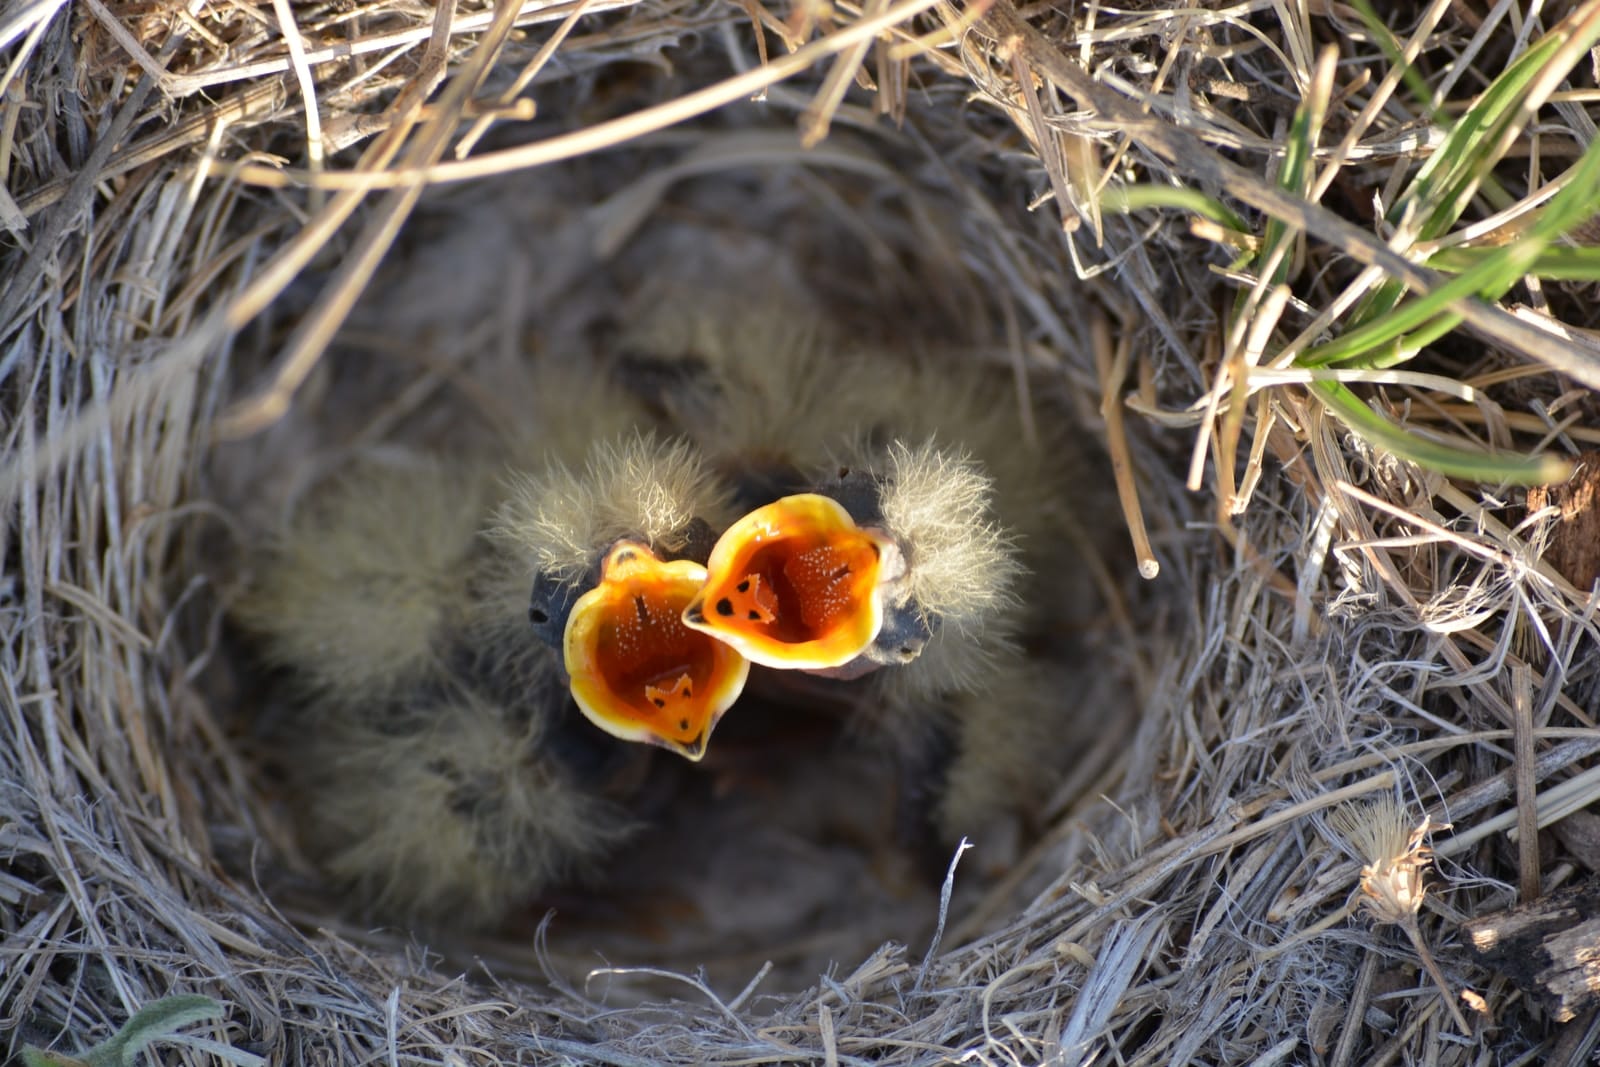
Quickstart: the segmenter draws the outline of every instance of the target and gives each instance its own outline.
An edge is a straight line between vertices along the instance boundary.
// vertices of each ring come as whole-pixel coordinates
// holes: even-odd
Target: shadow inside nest
[[[391,949],[420,940],[445,961],[507,980],[579,979],[598,961],[703,971],[717,986],[737,988],[770,961],[768,989],[804,987],[833,965],[851,966],[886,941],[927,945],[939,916],[941,888],[958,841],[974,843],[954,883],[953,921],[1002,888],[1008,904],[983,903],[991,920],[1026,899],[1029,850],[1070,798],[1058,794],[1079,756],[1132,722],[1100,584],[1120,529],[1075,397],[1060,378],[1031,370],[1022,396],[993,310],[957,257],[959,212],[932,210],[918,188],[831,177],[818,209],[814,175],[783,160],[763,172],[699,179],[658,198],[623,242],[610,227],[630,185],[612,191],[606,211],[576,211],[572,174],[433,203],[285,421],[258,440],[220,449],[212,478],[249,533],[234,559],[235,725],[257,758],[268,820],[296,829],[264,881],[273,903],[299,923]],[[572,575],[566,612],[621,533],[669,556],[692,555],[652,501],[678,493],[691,511],[733,514],[844,475],[850,463],[870,474],[876,521],[900,530],[922,633],[896,653],[913,662],[850,681],[758,666],[699,761],[603,734],[574,707],[562,679],[559,629],[539,642],[538,575]],[[679,449],[721,487],[702,498],[665,458]],[[895,254],[866,258],[855,226]],[[758,234],[729,223],[765,213],[770,226]]]

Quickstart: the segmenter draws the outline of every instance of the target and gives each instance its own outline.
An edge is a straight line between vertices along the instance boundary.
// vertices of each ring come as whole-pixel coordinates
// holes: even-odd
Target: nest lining
[[[292,848],[257,795],[196,678],[218,651],[197,523],[249,521],[216,513],[200,483],[221,401],[259,379],[269,328],[227,338],[210,314],[290,236],[280,212],[300,196],[194,179],[191,151],[205,143],[214,158],[296,144],[304,127],[281,76],[297,64],[260,20],[212,12],[207,51],[155,45],[178,20],[99,15],[78,35],[62,8],[6,24],[43,113],[64,115],[56,140],[26,111],[11,110],[12,202],[38,230],[7,250],[7,437],[4,613],[3,894],[8,901],[0,1014],[18,1041],[76,1050],[109,1033],[139,1004],[179,988],[210,993],[230,1006],[216,1040],[284,1060],[553,1056],[573,1062],[930,1062],[969,1054],[994,1063],[1121,1053],[1135,1062],[1245,1062],[1268,1052],[1341,1063],[1428,1053],[1449,1062],[1486,1043],[1504,1058],[1556,1046],[1548,1020],[1451,948],[1451,920],[1503,906],[1518,861],[1496,832],[1515,811],[1503,725],[1526,697],[1498,667],[1545,652],[1536,721],[1548,727],[1545,776],[1584,767],[1595,704],[1591,624],[1571,586],[1527,566],[1549,528],[1520,533],[1506,497],[1450,484],[1371,451],[1290,393],[1275,402],[1308,446],[1258,485],[1247,509],[1222,527],[1230,553],[1184,529],[1206,506],[1185,494],[1187,443],[1137,422],[1127,431],[1167,588],[1168,621],[1123,649],[1143,668],[1139,728],[1131,743],[1067,780],[1048,835],[1018,868],[1051,884],[1018,909],[1004,886],[946,927],[936,952],[884,950],[803,994],[776,997],[675,978],[685,997],[668,1008],[610,1009],[596,986],[456,983],[429,958],[312,914],[291,926],[246,879],[221,874],[214,855],[247,856],[259,836]],[[972,84],[1032,112],[1064,103],[1028,101],[1002,42],[978,32],[959,55],[924,56],[907,136],[929,162],[918,177],[963,197],[956,257],[1018,326],[1018,351],[1097,397],[1113,354],[1063,308],[1085,308],[1050,210],[1022,212],[1026,195],[1064,184],[1066,154],[1115,133],[1056,113],[1042,153],[1036,115],[1015,138],[994,110],[956,108]],[[1219,292],[1177,221],[1152,227],[1107,218],[1104,248],[1070,237],[1079,261],[1117,265],[1085,284],[1138,361],[1144,408],[1175,408],[1209,385],[1215,301],[1172,302],[1166,294]],[[1407,942],[1388,928],[1342,918],[1362,865],[1321,816],[1343,800],[1391,792],[1455,820],[1423,927],[1450,980],[1485,994],[1492,1018],[1469,1043],[1455,1040]],[[1285,87],[1278,51],[1211,51],[1229,24],[1153,10],[1121,23],[1034,20],[1057,43],[1087,39],[1116,65],[1148,78],[1139,31],[1201,44],[1181,86],[1211,93],[1173,123],[1264,157],[1288,108],[1264,88],[1229,94],[1223,84]],[[637,6],[612,13],[603,31],[568,39],[551,71],[569,116],[602,89],[620,112],[664,90],[602,77],[646,47],[689,69],[673,47],[695,30],[751,59],[734,10]],[[323,96],[325,130],[419,76],[405,60]],[[142,39],[178,100],[179,123],[143,134],[156,107],[127,54]],[[378,47],[424,24],[397,8],[351,32]],[[1458,26],[1429,40],[1493,71],[1501,57]],[[1540,870],[1554,884],[1593,865],[1560,834]],[[927,292],[928,281],[879,267],[875,307]],[[1204,180],[1202,160],[1186,175],[1136,141],[1131,167]],[[467,61],[476,23],[464,24],[441,59]],[[1500,396],[1516,411],[1555,392],[1537,385]],[[545,971],[536,939],[521,952],[522,978]],[[292,321],[306,304],[293,289],[268,321]],[[512,39],[498,68],[516,67],[535,43]],[[218,104],[187,95],[232,83],[241,89]],[[81,97],[47,74],[80,69]],[[808,92],[780,86],[773,102],[809,103]],[[102,240],[80,240],[85,205]],[[388,418],[419,406],[402,394]],[[698,61],[726,70],[715,46]],[[835,123],[866,119],[844,105]],[[319,12],[295,16],[308,35]]]

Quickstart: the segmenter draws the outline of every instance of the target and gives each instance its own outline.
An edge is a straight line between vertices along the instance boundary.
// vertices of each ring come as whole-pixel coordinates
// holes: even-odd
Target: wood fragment
[[[1547,895],[1532,904],[1474,919],[1462,925],[1470,949],[1480,964],[1493,969],[1545,1005],[1559,1022],[1569,1022],[1588,1007],[1600,1002],[1600,878]]]
[[[1531,487],[1527,493],[1527,507],[1530,514],[1547,507],[1559,508],[1560,515],[1551,532],[1550,544],[1543,558],[1580,590],[1591,589],[1600,573],[1600,452],[1589,452],[1580,456],[1576,469],[1567,481],[1556,485]]]

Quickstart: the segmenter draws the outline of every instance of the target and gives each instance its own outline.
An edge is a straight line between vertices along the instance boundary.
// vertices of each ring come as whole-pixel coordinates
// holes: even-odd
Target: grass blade
[[[1553,455],[1532,456],[1483,452],[1466,446],[1453,446],[1409,431],[1373,410],[1342,383],[1314,380],[1310,385],[1312,392],[1322,400],[1330,413],[1363,438],[1402,458],[1445,475],[1490,484],[1544,484],[1563,480],[1571,474],[1569,461]]]

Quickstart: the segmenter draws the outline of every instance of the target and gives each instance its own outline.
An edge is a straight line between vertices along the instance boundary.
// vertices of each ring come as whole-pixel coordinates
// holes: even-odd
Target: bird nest
[[[170,1062],[985,1063],[1584,1062],[1597,1039],[1594,1004],[1462,933],[1595,874],[1599,786],[1593,477],[1581,460],[1596,441],[1594,74],[1581,61],[1600,34],[1600,4],[1296,5],[1065,7],[903,0],[838,5],[678,0],[406,4],[41,2],[1,16],[0,509],[0,1027],[8,1056],[118,1063],[157,1041]],[[570,925],[570,900],[503,928],[443,935],[368,918],[302,858],[261,724],[272,712],[228,616],[270,516],[350,456],[469,437],[522,411],[504,376],[532,359],[573,365],[657,308],[686,304],[751,325],[805,319],[864,349],[936,349],[1009,381],[1021,448],[1062,440],[1078,458],[1067,495],[1080,535],[1044,548],[1092,580],[1099,614],[1061,701],[1085,737],[1013,841],[979,839],[903,903],[872,897],[815,850],[764,882],[744,868],[719,889],[756,915],[725,942],[651,901]],[[678,847],[666,829],[635,860],[670,865]]]

